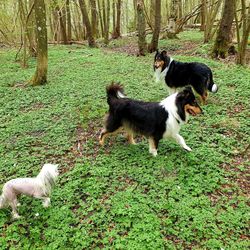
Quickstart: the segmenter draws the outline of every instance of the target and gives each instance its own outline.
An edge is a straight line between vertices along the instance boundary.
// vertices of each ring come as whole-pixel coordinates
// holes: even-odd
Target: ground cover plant
[[[17,221],[11,221],[9,208],[0,210],[0,249],[180,249],[248,249],[249,245],[248,222],[249,214],[248,200],[249,196],[249,142],[250,126],[249,122],[250,70],[227,62],[215,61],[205,57],[210,45],[202,46],[199,32],[183,32],[179,40],[160,41],[160,47],[168,50],[176,59],[184,61],[196,61],[208,64],[214,72],[214,78],[219,87],[218,93],[209,95],[208,105],[203,106],[204,115],[191,118],[188,124],[182,127],[181,133],[193,151],[188,153],[182,150],[179,145],[167,140],[160,142],[158,156],[154,158],[148,152],[148,142],[143,138],[137,137],[138,145],[129,145],[122,135],[109,139],[104,147],[98,146],[98,136],[102,128],[103,118],[107,110],[105,86],[112,81],[119,81],[125,86],[126,94],[132,98],[153,101],[158,101],[166,97],[167,91],[164,85],[154,83],[152,75],[153,54],[142,57],[133,57],[133,40],[119,40],[108,47],[91,49],[84,46],[49,46],[49,83],[41,87],[29,87],[24,84],[33,74],[35,67],[35,60],[29,60],[29,69],[21,69],[19,64],[14,61],[16,50],[1,49],[0,107],[0,189],[7,180],[21,176],[32,176],[37,174],[41,166],[47,162],[60,164],[61,175],[52,195],[52,206],[44,210],[39,201],[28,197],[22,197],[19,211],[22,218]]]

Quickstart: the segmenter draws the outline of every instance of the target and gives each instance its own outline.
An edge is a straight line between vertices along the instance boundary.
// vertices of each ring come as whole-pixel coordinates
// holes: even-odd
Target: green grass
[[[43,208],[40,201],[27,197],[22,197],[19,209],[22,219],[11,222],[10,209],[0,210],[0,249],[192,249],[249,249],[248,226],[249,210],[245,183],[249,152],[245,150],[249,144],[250,126],[249,121],[250,73],[249,69],[200,57],[176,55],[179,60],[204,62],[212,68],[215,80],[219,87],[219,93],[209,95],[209,104],[203,107],[204,115],[191,118],[188,124],[182,127],[181,134],[193,151],[189,153],[184,151],[172,141],[161,141],[157,158],[152,157],[148,152],[148,142],[140,137],[138,145],[129,145],[121,135],[109,139],[102,149],[98,144],[98,136],[102,128],[103,119],[108,107],[106,103],[105,86],[114,80],[123,83],[126,92],[130,97],[144,100],[157,101],[167,97],[167,92],[164,86],[155,83],[152,77],[152,55],[141,57],[130,56],[107,49],[91,49],[81,46],[50,46],[49,51],[49,83],[41,87],[24,87],[22,83],[32,78],[35,68],[35,61],[31,59],[29,69],[21,69],[18,63],[14,63],[15,51],[1,49],[0,108],[0,188],[6,181],[16,177],[36,175],[43,164],[47,162],[60,164],[61,175],[52,195],[52,206],[47,209]],[[183,40],[189,41],[193,34],[184,33],[184,37],[177,41],[161,41],[160,47],[175,46],[180,49]],[[199,42],[199,34],[195,34],[195,43]]]

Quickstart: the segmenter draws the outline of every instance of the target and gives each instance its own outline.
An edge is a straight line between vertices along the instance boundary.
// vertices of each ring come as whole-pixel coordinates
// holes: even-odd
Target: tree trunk
[[[112,16],[113,28],[112,39],[114,34],[115,34],[116,22],[116,3],[115,5],[116,0],[113,0],[112,5]]]
[[[212,38],[214,33],[212,32],[215,19],[222,2],[222,0],[218,0],[216,3],[216,0],[212,0],[211,6],[209,8],[206,4],[206,14],[207,12],[205,25],[204,38],[204,43],[208,43]]]
[[[101,36],[104,37],[104,27],[102,13],[101,9],[101,5],[100,0],[97,0],[98,8],[99,17],[101,30]]]
[[[72,35],[71,26],[72,28],[71,23],[71,13],[70,9],[69,0],[66,0],[66,9],[67,25],[67,37],[68,41],[71,41],[72,39]]]
[[[153,25],[151,25],[154,30],[155,16],[155,12],[156,4],[155,2],[157,1],[153,0],[150,0],[149,9],[149,15],[150,23]]]
[[[23,47],[23,59],[21,65],[23,68],[27,68],[28,67],[27,60],[27,29],[26,20],[26,16],[23,4],[24,3],[20,0],[18,2],[20,15],[21,25],[22,25],[21,30],[21,39]]]
[[[35,46],[36,48],[35,41],[34,26],[34,15],[33,11],[34,7],[34,1],[29,1],[29,10],[26,21],[27,27],[27,34],[29,42],[29,52],[30,56],[35,57],[36,57],[36,51]]]
[[[96,47],[95,39],[94,39],[90,23],[87,11],[85,0],[79,0],[80,9],[82,14],[82,19],[84,26],[85,24],[87,36],[89,47]]]
[[[200,14],[200,21],[201,19],[200,23],[201,21],[200,31],[204,31],[205,29],[206,12],[206,0],[202,0],[202,2]]]
[[[46,84],[47,80],[48,58],[48,51],[47,38],[46,17],[46,10],[44,0],[37,0],[34,2],[35,18],[36,26],[37,48],[37,66],[36,71],[31,83],[33,86]]]
[[[133,27],[136,31],[137,25],[137,0],[133,0],[134,11],[133,22]]]
[[[113,39],[117,39],[117,38],[121,37],[120,27],[121,13],[121,0],[117,0],[116,9],[116,22],[115,29],[112,36]]]
[[[248,12],[246,10],[246,4],[245,0],[241,0],[242,8],[241,10],[242,14],[242,27],[243,25],[242,32],[242,37],[238,47],[237,64],[245,65],[246,63],[246,50],[250,32],[250,5],[249,3]]]
[[[142,1],[144,0],[137,0],[137,25],[138,35],[138,39],[139,55],[145,56],[146,48],[146,30],[145,32],[146,27],[146,23],[144,13],[143,3]]]
[[[105,0],[103,0],[103,16],[104,32],[104,43],[107,44],[109,43],[109,32],[110,16],[110,2],[111,1],[107,0],[105,5]]]
[[[215,58],[219,57],[224,58],[226,58],[228,51],[229,46],[232,41],[231,41],[230,37],[234,15],[234,0],[225,0],[225,2],[222,16],[219,28],[212,52],[212,56]]]
[[[59,18],[60,30],[60,40],[63,44],[67,44],[68,43],[67,39],[66,28],[66,22],[64,14],[65,12],[65,8],[63,8],[65,7],[61,8],[60,9],[58,5],[56,8]]]
[[[161,16],[161,0],[156,0],[155,3],[155,8],[154,10],[155,14],[154,29],[152,38],[151,42],[148,47],[148,51],[151,53],[157,50],[158,46],[159,34],[160,34]]]
[[[176,22],[178,15],[178,0],[171,0],[170,14],[169,21],[169,25],[167,33],[167,37],[171,39],[173,38],[177,38],[176,33]]]
[[[92,32],[95,39],[97,36],[97,13],[96,4],[96,0],[90,0],[91,8],[91,22]]]

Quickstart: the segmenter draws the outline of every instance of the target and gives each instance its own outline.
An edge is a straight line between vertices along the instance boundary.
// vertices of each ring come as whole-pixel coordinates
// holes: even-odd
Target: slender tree
[[[32,1],[29,1],[29,5],[28,7],[29,9],[26,20],[27,31],[27,35],[29,43],[29,52],[30,56],[35,57],[36,55],[36,51],[35,46],[36,48],[35,41],[34,24],[34,10],[33,12],[34,6],[34,0],[30,0]]]
[[[178,15],[178,0],[171,0],[170,10],[169,25],[167,33],[167,37],[171,39],[171,38],[175,38],[177,37],[176,34],[176,22]]]
[[[48,58],[48,51],[47,38],[46,17],[46,10],[44,0],[35,0],[34,4],[35,16],[36,27],[37,47],[37,66],[36,71],[31,83],[33,86],[38,85],[42,85],[46,83],[47,81]]]
[[[60,8],[57,4],[56,9],[59,17],[60,33],[60,40],[63,44],[67,44],[68,43],[67,39],[66,28],[66,21],[65,17],[66,17],[65,13],[65,9],[64,7]]]
[[[68,41],[71,41],[72,39],[72,35],[71,26],[72,28],[71,23],[71,16],[70,5],[69,0],[66,0],[66,9],[67,25],[67,37]]]
[[[157,50],[158,46],[159,34],[160,34],[161,16],[161,0],[156,0],[155,3],[154,10],[155,14],[154,27],[153,25],[154,29],[153,34],[151,42],[148,46],[148,50],[149,52],[153,52]]]
[[[228,49],[231,42],[230,36],[234,17],[234,0],[225,0],[223,12],[219,28],[212,52],[212,56],[217,58],[218,57],[224,58],[226,57],[228,53]]]
[[[23,2],[20,0],[18,2],[20,15],[20,19],[22,27],[22,31],[21,33],[23,49],[23,54],[22,67],[24,68],[28,67],[27,60],[27,32],[26,17],[25,8]]]
[[[103,20],[104,36],[104,43],[107,44],[109,43],[109,33],[110,17],[110,1],[108,0],[107,1],[103,0]]]
[[[90,0],[91,10],[91,22],[92,32],[95,39],[97,36],[97,13],[96,0]]]
[[[201,4],[200,19],[201,24],[200,29],[200,31],[204,31],[205,29],[206,12],[206,2],[208,1],[204,0],[201,0]]]
[[[117,38],[121,37],[121,31],[120,33],[121,25],[120,26],[121,18],[121,2],[122,4],[121,0],[117,0],[116,7],[116,19],[115,28],[113,32],[112,37],[113,39],[117,39]]]
[[[101,37],[104,37],[104,27],[102,13],[102,9],[100,0],[97,0],[98,12],[99,19],[100,23],[101,33]]]
[[[247,12],[246,4],[246,0],[241,0],[241,4],[242,22],[242,33],[241,42],[239,38],[238,37],[238,49],[237,60],[237,64],[245,65],[246,63],[246,54],[247,44],[249,40],[250,28],[250,4],[249,2],[248,10]],[[238,29],[237,27],[238,31],[237,32],[239,37],[239,26],[237,23]]]
[[[212,38],[214,35],[213,28],[215,19],[218,12],[223,1],[224,0],[217,0],[219,1],[213,0],[212,0],[210,6],[206,5],[206,13],[207,13],[205,17],[206,17],[205,25],[204,36],[204,43],[208,43]],[[215,32],[215,29],[214,30]]]
[[[138,39],[139,55],[140,55],[144,56],[146,51],[146,30],[145,32],[146,27],[146,23],[144,14],[143,1],[144,0],[137,0],[137,25],[138,35]]]
[[[82,14],[82,19],[84,26],[85,24],[87,36],[89,47],[96,47],[96,45],[92,30],[90,22],[87,11],[85,0],[79,0],[80,9]]]

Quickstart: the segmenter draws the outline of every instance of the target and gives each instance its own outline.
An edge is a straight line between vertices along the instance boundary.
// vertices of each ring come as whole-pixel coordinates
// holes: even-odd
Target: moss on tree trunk
[[[137,0],[137,25],[138,35],[138,39],[139,55],[145,55],[146,47],[146,30],[145,32],[146,25],[144,13],[143,6],[143,4],[141,0]]]
[[[230,36],[231,32],[232,24],[234,17],[234,0],[225,0],[225,1],[222,18],[221,20],[219,29],[217,35],[214,45],[212,53],[212,56],[216,58],[217,57],[226,58],[228,53],[229,46],[231,42]]]
[[[34,4],[35,15],[36,25],[37,50],[37,66],[35,74],[32,80],[32,84],[33,86],[38,85],[42,85],[46,83],[47,81],[48,58],[48,51],[47,38],[46,17],[46,12],[44,0],[36,0]]]

